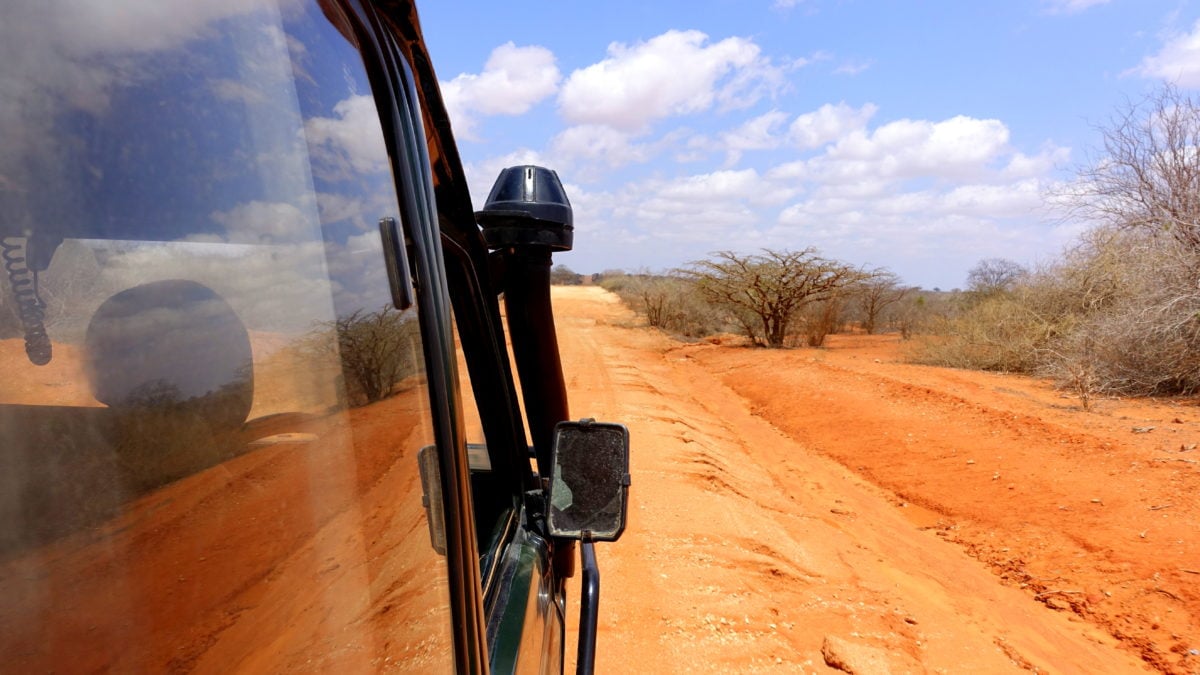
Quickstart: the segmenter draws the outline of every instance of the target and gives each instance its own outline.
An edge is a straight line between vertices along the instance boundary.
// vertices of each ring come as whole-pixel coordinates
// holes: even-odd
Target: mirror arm
[[[577,675],[593,675],[594,665],[598,626],[598,613],[600,586],[600,576],[593,544],[586,532],[580,547],[582,567],[582,584],[577,659]]]

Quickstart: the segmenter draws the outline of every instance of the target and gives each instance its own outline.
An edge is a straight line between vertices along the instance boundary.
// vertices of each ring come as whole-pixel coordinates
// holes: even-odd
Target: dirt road
[[[598,550],[603,578],[598,672],[1042,672],[1073,673],[1200,672],[1196,541],[1198,469],[1188,447],[1200,437],[1196,408],[1103,402],[1098,412],[1084,413],[1043,384],[1026,379],[905,365],[887,338],[845,339],[824,350],[763,351],[709,344],[683,345],[645,327],[609,293],[587,287],[556,289],[555,306],[574,415],[627,422],[633,439],[631,515],[625,537]]]

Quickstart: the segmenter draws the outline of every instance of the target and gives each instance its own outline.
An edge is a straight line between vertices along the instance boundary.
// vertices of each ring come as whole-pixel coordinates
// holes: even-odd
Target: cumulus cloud
[[[630,163],[646,161],[654,154],[654,150],[643,144],[635,143],[630,135],[607,126],[589,124],[570,127],[561,132],[550,141],[549,155],[557,159],[561,159],[573,164],[598,164],[606,168],[616,168]]]
[[[315,219],[291,203],[255,201],[238,205],[227,211],[215,211],[209,215],[216,222],[225,227],[225,242],[238,244],[276,243],[309,240],[319,237],[319,225]]]
[[[698,136],[690,139],[688,147],[694,151],[725,152],[725,167],[735,166],[745,153],[751,151],[776,150],[791,147],[802,151],[815,149],[835,141],[854,131],[863,129],[878,109],[872,103],[856,108],[843,103],[825,104],[816,110],[802,114],[789,121],[789,114],[779,110],[773,110],[750,119],[732,129],[719,133],[716,138]]]
[[[870,130],[862,128],[847,132],[818,155],[776,166],[765,178],[778,184],[798,184],[804,189],[798,198],[776,212],[775,225],[764,230],[764,238],[773,246],[800,239],[835,257],[863,264],[889,264],[891,260],[906,259],[910,267],[894,269],[903,276],[922,275],[1001,250],[1014,257],[1028,257],[1045,244],[1045,237],[1034,233],[1044,230],[1043,195],[1050,171],[1069,157],[1069,149],[1049,144],[1033,156],[1017,151],[1009,145],[1009,131],[1002,122],[960,116],[940,121],[901,119]],[[921,283],[921,276],[909,280]]]
[[[385,170],[388,165],[385,145],[381,142],[382,132],[378,114],[373,97],[366,95],[356,95],[337,103],[332,110],[336,116],[332,118],[314,117],[305,121],[305,131],[314,161],[332,174],[345,173],[349,170],[359,173],[370,173]]]
[[[751,119],[734,129],[720,134],[720,141],[726,152],[726,165],[730,166],[737,163],[745,151],[774,149],[784,144],[784,139],[781,133],[787,121],[788,115],[782,111],[775,110]]]
[[[481,74],[460,74],[449,82],[441,85],[443,97],[458,136],[465,139],[474,138],[479,116],[506,115],[521,115],[538,103],[555,94],[562,77],[552,51],[539,46],[518,47],[511,41],[493,50]]]
[[[703,32],[671,30],[647,41],[630,46],[620,43],[610,44],[606,60],[571,73],[558,97],[560,113],[571,123],[603,125],[629,132],[645,132],[652,122],[667,117],[697,113],[716,107],[732,109],[751,105],[782,85],[782,72],[761,56],[759,47],[749,40],[733,37],[712,44]]]
[[[672,201],[680,205],[690,205],[703,208],[724,202],[739,201],[757,205],[770,204],[778,204],[791,196],[791,191],[765,182],[754,168],[734,171],[726,170],[684,177],[662,184],[657,190],[657,199]]]
[[[638,256],[661,256],[661,246],[669,245],[677,263],[683,259],[701,256],[709,251],[741,244],[756,239],[761,209],[778,207],[797,194],[793,187],[774,184],[752,169],[718,171],[670,179],[649,179],[627,184],[607,193],[585,196],[576,215],[577,224],[588,223],[580,232],[596,232],[597,241],[580,241],[579,251],[584,251],[593,246],[609,247],[614,237],[626,244],[640,244],[639,248],[626,250],[627,265],[638,266]],[[658,246],[645,244],[658,241]]]
[[[330,320],[334,316],[330,302],[331,282],[325,266],[325,245],[319,239],[293,242],[282,246],[232,246],[226,243],[219,244],[186,242],[113,242],[93,240],[90,245],[106,253],[99,283],[101,287],[119,289],[165,279],[189,279],[210,287],[226,300],[250,329],[299,335],[311,330],[317,322]]]
[[[579,251],[599,248],[617,256],[616,236],[631,251],[621,255],[627,266],[674,264],[721,249],[791,248],[813,244],[825,254],[857,264],[893,266],[893,260],[911,261],[893,268],[914,283],[929,283],[931,270],[948,270],[1001,250],[1011,258],[1030,259],[1047,246],[1048,216],[1043,217],[1043,192],[1052,172],[1069,158],[1069,149],[1048,143],[1034,152],[1021,152],[1009,145],[1009,128],[999,120],[959,116],[941,120],[900,119],[868,127],[877,110],[872,103],[857,107],[834,102],[793,118],[777,109],[752,117],[699,148],[708,151],[797,150],[795,158],[764,169],[726,169],[664,179],[640,179],[607,189],[621,198],[611,204],[599,199],[587,216],[598,221],[580,234]],[[948,287],[961,282],[935,271],[933,283]]]
[[[844,180],[855,180],[865,176],[904,177],[923,175],[951,178],[977,173],[998,157],[1007,147],[1010,132],[1002,122],[993,119],[983,120],[960,115],[940,122],[903,119],[885,124],[868,133],[864,130],[855,131],[838,140],[824,158],[818,158]]]
[[[826,104],[814,111],[800,115],[791,124],[788,131],[789,140],[797,147],[804,149],[816,148],[836,140],[851,132],[863,129],[876,112],[878,107],[873,104],[868,104],[856,109],[843,103],[834,104]]]
[[[356,186],[347,194],[320,192],[316,194],[316,201],[322,224],[326,227],[339,223],[350,224],[355,231],[376,231],[378,218],[389,215],[395,216],[397,207],[396,200],[389,186],[384,183],[362,187]]]
[[[1160,78],[1184,87],[1200,87],[1200,21],[1196,21],[1190,33],[1177,35],[1169,39],[1158,53],[1145,57],[1134,70],[1137,74],[1150,78]]]
[[[1063,166],[1070,160],[1071,148],[1048,144],[1042,151],[1032,156],[1019,152],[1014,153],[1003,171],[1005,177],[1015,179],[1043,176],[1054,170]]]
[[[116,7],[106,0],[64,0],[53,5],[35,0],[17,0],[6,4],[4,21],[0,23],[0,60],[20,71],[27,70],[41,86],[34,92],[4,90],[2,98],[11,104],[14,99],[50,93],[61,95],[71,106],[95,112],[106,110],[111,88],[116,84],[140,80],[155,68],[153,60],[133,58],[188,49],[193,42],[210,35],[212,25],[224,19],[258,12],[263,18],[271,15],[260,11],[271,7],[265,0],[216,0],[212,2],[192,2],[185,0],[133,0]],[[270,18],[263,20],[262,51],[270,51],[275,45]]]
[[[267,95],[262,90],[247,83],[229,79],[216,79],[209,83],[210,88],[215,96],[222,100],[237,101],[247,105],[260,105],[268,101]]]
[[[1014,183],[997,185],[975,184],[959,186],[939,196],[934,208],[939,213],[990,219],[1025,216],[1042,206],[1041,182],[1036,179],[1026,179]]]

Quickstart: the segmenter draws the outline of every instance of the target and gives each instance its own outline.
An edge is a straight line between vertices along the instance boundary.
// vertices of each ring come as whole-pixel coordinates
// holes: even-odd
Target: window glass
[[[463,434],[469,446],[469,460],[472,468],[490,467],[490,462],[487,457],[487,453],[482,451],[486,443],[480,414],[470,379],[467,375],[468,368],[456,322],[452,322],[454,339],[455,353],[457,361],[456,368],[459,375],[460,394],[462,399],[463,421]]]
[[[433,439],[417,313],[391,309],[377,221],[399,214],[375,105],[359,55],[319,7],[240,0],[213,4],[176,0],[117,10],[99,0],[74,3],[70,14],[40,2],[19,0],[0,23],[0,223],[5,267],[0,276],[0,604],[0,670],[148,672],[206,670],[357,672],[395,667],[425,672],[453,670],[446,562],[433,548],[417,456]]]

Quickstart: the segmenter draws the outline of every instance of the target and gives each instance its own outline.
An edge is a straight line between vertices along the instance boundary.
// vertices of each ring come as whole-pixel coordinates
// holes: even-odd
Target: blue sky
[[[1119,107],[1170,80],[1185,89],[1200,87],[1200,5],[1186,0],[1030,0],[1002,2],[870,2],[866,0],[755,0],[517,3],[438,1],[420,5],[423,28],[440,78],[478,209],[501,167],[531,162],[557,169],[575,206],[576,249],[555,259],[578,271],[670,269],[715,251],[817,247],[825,255],[858,265],[890,268],[911,284],[946,289],[963,286],[967,270],[982,258],[1005,257],[1028,265],[1054,258],[1088,224],[1065,219],[1044,196],[1096,155],[1100,125]]]

